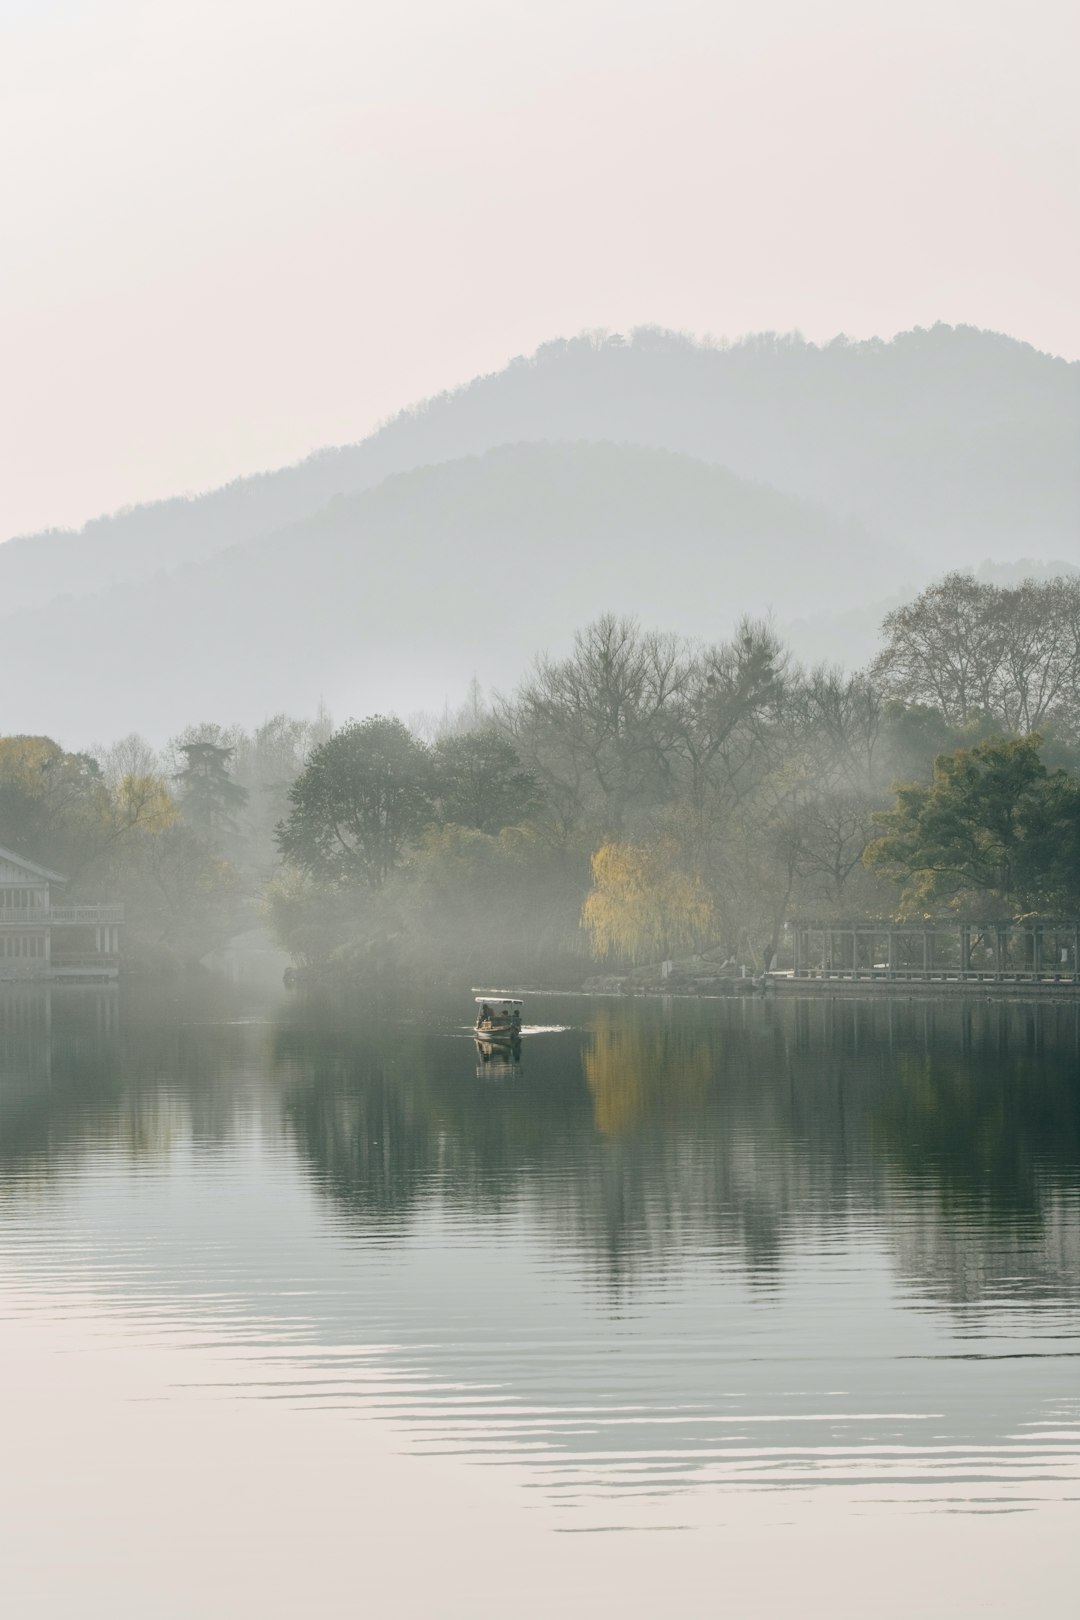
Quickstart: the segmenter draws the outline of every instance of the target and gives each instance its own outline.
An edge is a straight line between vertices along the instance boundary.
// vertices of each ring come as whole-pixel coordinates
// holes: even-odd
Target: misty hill
[[[571,632],[606,610],[635,613],[649,624],[718,639],[742,611],[775,609],[778,617],[866,601],[913,578],[900,553],[883,553],[860,526],[686,456],[625,445],[516,445],[391,477],[372,491],[335,499],[316,517],[149,580],[114,586],[91,598],[68,598],[0,620],[0,730],[44,730],[70,743],[138,729],[157,739],[203,717],[255,722],[277,709],[310,710],[324,697],[338,717],[389,708],[402,712],[458,699],[474,673],[485,685],[512,686],[539,649],[565,649]]]
[[[891,342],[835,340],[823,347],[766,334],[723,348],[648,329],[627,338],[589,336],[546,344],[535,355],[403,413],[360,444],[318,453],[297,466],[242,480],[200,497],[166,501],[95,520],[78,533],[39,534],[0,545],[0,614],[49,599],[59,591],[81,594],[192,562],[315,514],[335,496],[370,489],[392,474],[477,453],[505,443],[583,440],[633,443],[685,453],[858,520],[883,543],[903,542],[923,559],[924,571],[1025,555],[1078,557],[1080,529],[1080,368],[997,334],[941,325],[900,335]]]

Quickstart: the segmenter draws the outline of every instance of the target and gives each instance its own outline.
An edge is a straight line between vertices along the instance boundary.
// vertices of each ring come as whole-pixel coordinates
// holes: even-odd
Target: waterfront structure
[[[0,846],[0,980],[40,979],[98,981],[116,979],[119,966],[119,931],[124,919],[123,906],[115,903],[69,904],[57,902],[52,891],[68,881],[61,875]]]
[[[902,922],[883,920],[812,922],[802,920],[792,923],[794,978],[881,981],[930,981],[1080,984],[1080,921],[978,921],[939,919]]]

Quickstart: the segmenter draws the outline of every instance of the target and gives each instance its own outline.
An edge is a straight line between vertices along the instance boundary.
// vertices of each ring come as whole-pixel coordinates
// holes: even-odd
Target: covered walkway
[[[815,922],[801,920],[793,923],[793,974],[796,979],[828,979],[905,981],[1080,982],[1080,922],[984,922],[941,920],[910,923],[883,921]]]

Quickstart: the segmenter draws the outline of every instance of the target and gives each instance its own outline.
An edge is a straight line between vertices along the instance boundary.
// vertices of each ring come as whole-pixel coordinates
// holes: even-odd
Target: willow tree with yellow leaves
[[[592,857],[593,887],[585,901],[581,919],[595,958],[616,957],[636,963],[664,959],[699,948],[710,938],[714,920],[712,903],[700,874],[686,868],[680,861],[678,846],[669,838],[650,843],[607,842]]]

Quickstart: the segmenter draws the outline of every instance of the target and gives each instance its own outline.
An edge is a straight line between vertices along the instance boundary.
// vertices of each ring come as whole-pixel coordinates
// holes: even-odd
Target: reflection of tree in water
[[[691,1240],[737,1248],[749,1273],[767,1280],[780,1262],[784,1226],[812,1204],[840,1202],[828,1160],[800,1151],[798,1135],[783,1123],[791,1098],[755,1083],[762,1061],[770,1074],[783,1056],[783,1034],[768,1023],[722,1028],[684,1005],[665,1017],[654,1005],[596,1012],[585,1035],[526,1043],[526,1066],[522,1079],[496,1089],[477,1082],[454,1043],[386,1023],[352,1034],[324,1023],[280,1032],[275,1050],[288,1065],[287,1116],[322,1188],[363,1219],[396,1222],[438,1197],[447,1206],[482,1211],[488,1218],[526,1198],[532,1214],[557,1235],[592,1252],[609,1284],[620,1286],[641,1266],[670,1265]],[[737,1090],[725,1082],[724,1064],[747,1081]]]
[[[277,1027],[273,1049],[274,1073],[284,1084],[284,1111],[291,1130],[321,1189],[363,1222],[394,1226],[438,1200],[446,1207],[467,1210],[481,1203],[488,1215],[514,1203],[526,1167],[556,1157],[588,1121],[579,1081],[571,1088],[557,1070],[541,1086],[526,1084],[517,1076],[497,1086],[476,1075],[472,1033],[455,1038],[434,1028],[432,1023],[384,1005],[372,1020],[350,1018],[343,1009],[314,1002],[289,1005]],[[536,1053],[530,1049],[527,1072],[537,1078]]]
[[[179,1139],[221,1143],[233,1132],[241,1097],[231,1083],[243,1043],[243,1029],[223,1022],[228,1009],[210,988],[197,996],[74,986],[0,985],[0,1177],[16,1176],[44,1185],[68,1173],[92,1151],[118,1150],[132,1160],[165,1160]]]
[[[429,1115],[405,1078],[415,1060],[416,1037],[394,1026],[345,1040],[334,1031],[307,1024],[279,1028],[274,1043],[274,1072],[285,1080],[284,1110],[288,1124],[320,1187],[352,1215],[368,1223],[395,1225],[428,1197],[428,1178],[438,1169],[439,1145]]]
[[[591,1019],[581,1061],[601,1141],[593,1174],[574,1185],[571,1203],[578,1239],[600,1245],[611,1283],[625,1283],[639,1265],[650,1269],[676,1263],[681,1252],[700,1243],[737,1254],[748,1277],[759,1282],[771,1282],[781,1264],[784,1224],[793,1203],[812,1201],[814,1164],[789,1151],[792,1134],[776,1116],[788,1113],[788,1099],[760,1087],[730,1083],[775,1067],[775,1030],[769,1023],[703,1015],[698,1007],[682,1005],[667,1010],[640,1004],[601,1010]]]
[[[489,1219],[526,1203],[533,1221],[593,1257],[597,1278],[619,1291],[638,1273],[677,1268],[685,1257],[710,1251],[761,1283],[775,1279],[799,1236],[869,1211],[880,1215],[894,1249],[934,1295],[960,1301],[1010,1275],[1026,1297],[1057,1291],[1073,1250],[1062,1203],[1080,1168],[1072,1008],[822,1002],[758,1003],[590,1006],[585,1033],[528,1042],[522,1077],[495,1088],[475,1079],[468,1044],[439,1037],[422,1025],[380,1020],[366,1029],[288,1022],[277,1034],[276,1059],[287,1070],[286,1112],[293,1132],[321,1187],[363,1225],[397,1223],[438,1203]]]
[[[676,1276],[706,1255],[760,1283],[772,1284],[792,1265],[801,1235],[877,1227],[906,1275],[931,1298],[957,1302],[1075,1297],[1080,1284],[1076,1201],[1080,1170],[1080,1006],[831,1001],[574,1003],[565,1015],[584,1028],[526,1040],[522,1071],[498,1085],[476,1076],[472,1038],[415,1009],[362,1017],[347,1009],[287,1003],[268,1032],[244,1024],[233,996],[208,987],[197,995],[13,986],[0,989],[0,1179],[46,1184],[71,1172],[92,1152],[117,1151],[134,1162],[164,1161],[176,1143],[225,1144],[253,1111],[281,1118],[313,1178],[356,1231],[392,1236],[423,1215],[516,1220],[581,1253],[596,1282],[619,1293],[644,1274]]]
[[[935,1034],[924,1050],[901,1052],[895,1065],[899,1082],[882,1100],[875,1122],[888,1151],[891,1177],[904,1196],[906,1220],[894,1239],[904,1270],[933,1291],[957,1302],[1006,1300],[1014,1294],[1055,1299],[1080,1292],[1080,1232],[1075,1203],[1080,1152],[1080,1097],[1077,1085],[1075,1009],[1018,1007],[1002,1018],[1001,1009],[963,1013],[962,1053],[943,1051]]]
[[[583,1051],[584,1075],[592,1097],[596,1127],[604,1136],[620,1134],[640,1125],[655,1110],[673,1114],[687,1105],[699,1106],[706,1094],[711,1073],[710,1050],[690,1027],[675,1021],[631,1020],[604,1008],[590,1020],[588,1040]]]

